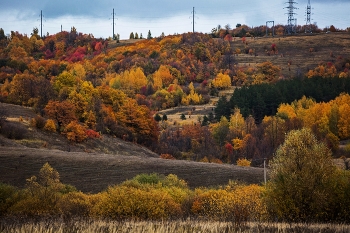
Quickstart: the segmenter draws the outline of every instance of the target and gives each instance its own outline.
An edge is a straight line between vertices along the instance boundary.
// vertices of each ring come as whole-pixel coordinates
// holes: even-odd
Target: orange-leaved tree
[[[55,101],[49,101],[44,110],[48,118],[50,118],[56,121],[59,127],[60,128],[67,125],[71,122],[77,120],[75,113],[75,106],[71,103],[68,101],[61,101],[63,102]]]

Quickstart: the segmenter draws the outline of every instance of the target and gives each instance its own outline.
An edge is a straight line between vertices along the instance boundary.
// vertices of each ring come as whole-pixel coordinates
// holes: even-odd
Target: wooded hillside
[[[137,41],[117,45],[115,41],[102,40],[79,32],[73,27],[70,32],[63,32],[42,38],[33,30],[31,37],[12,31],[10,38],[0,36],[0,101],[30,107],[38,114],[30,120],[30,125],[41,130],[62,134],[73,143],[80,143],[89,140],[98,140],[103,133],[128,141],[145,145],[165,158],[222,163],[235,163],[240,159],[248,159],[254,164],[261,164],[264,158],[271,158],[275,150],[284,140],[284,135],[291,130],[306,127],[312,128],[318,139],[323,141],[339,156],[347,156],[347,151],[339,150],[339,141],[349,139],[348,130],[350,123],[347,118],[349,84],[350,50],[347,45],[350,38],[350,33],[339,33],[290,36],[281,36],[261,38],[245,35],[240,37],[218,36],[211,34],[190,33]],[[215,108],[204,115],[199,115],[188,124],[181,122],[194,114],[196,105],[212,103],[222,92],[234,86],[236,90],[233,95],[220,98]],[[191,110],[184,114],[176,121],[168,122],[166,114],[156,114],[161,110],[175,108],[180,106],[191,106]],[[1,111],[1,133],[7,137],[16,137],[6,120],[6,111]],[[315,116],[322,116],[322,120],[311,118]]]

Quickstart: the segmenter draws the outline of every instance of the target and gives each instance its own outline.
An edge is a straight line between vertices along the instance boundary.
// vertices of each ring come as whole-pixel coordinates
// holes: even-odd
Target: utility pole
[[[192,10],[193,16],[193,34],[194,32],[194,19],[195,9],[194,11],[195,8],[193,6],[193,12]]]
[[[40,22],[41,28],[41,39],[42,37],[42,28],[43,24],[42,23],[42,19],[43,15],[42,14],[42,9],[41,11],[41,15],[40,13],[41,20],[41,24]]]
[[[266,186],[267,178],[266,165],[266,158],[264,158],[264,182]]]
[[[115,35],[114,28],[115,24],[114,19],[115,14],[114,11],[114,7],[113,10],[112,16],[113,20],[113,24],[112,22],[113,26],[113,36],[112,34],[113,41],[115,39]]]

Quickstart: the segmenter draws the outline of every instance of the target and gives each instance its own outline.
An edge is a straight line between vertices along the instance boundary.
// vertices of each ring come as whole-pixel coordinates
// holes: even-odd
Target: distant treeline
[[[337,97],[341,93],[350,93],[350,79],[344,78],[328,78],[316,77],[314,78],[283,80],[273,84],[263,84],[248,86],[244,86],[235,90],[229,101],[226,100],[226,97],[221,97],[215,110],[216,116],[218,120],[223,116],[229,118],[232,112],[235,107],[240,109],[242,115],[245,117],[252,115],[257,123],[261,123],[262,119],[266,116],[275,115],[280,104],[283,103],[291,103],[302,98],[304,96],[312,98],[317,102],[327,102]]]

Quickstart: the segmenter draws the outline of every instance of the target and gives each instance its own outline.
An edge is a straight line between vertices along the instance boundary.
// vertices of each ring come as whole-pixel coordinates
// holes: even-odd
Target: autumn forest
[[[143,40],[126,46],[110,46],[108,40],[96,39],[91,35],[78,33],[74,27],[71,31],[41,38],[35,29],[30,37],[13,31],[10,38],[6,38],[3,31],[0,32],[1,57],[0,62],[1,101],[34,108],[38,115],[34,123],[41,129],[63,134],[70,140],[77,143],[98,138],[103,134],[108,134],[144,145],[158,153],[177,159],[231,163],[235,163],[240,157],[260,163],[262,158],[272,158],[273,153],[284,140],[284,134],[291,130],[306,127],[312,128],[320,140],[325,141],[333,151],[337,151],[340,140],[349,139],[348,105],[349,79],[349,58],[343,57],[336,58],[334,63],[320,61],[319,65],[308,71],[303,78],[283,78],[280,67],[268,61],[251,66],[239,66],[235,57],[245,53],[239,47],[245,48],[247,54],[254,53],[249,48],[248,37],[239,38],[243,44],[236,48],[232,45],[233,37],[215,38],[211,35],[194,33]],[[164,114],[160,118],[156,111],[181,106],[193,106],[207,104],[213,96],[219,96],[220,91],[236,87],[232,97],[221,96],[214,110],[191,124],[183,125],[180,119],[172,125],[164,123]],[[272,44],[265,50],[270,54],[278,54],[278,44]]]
[[[0,101],[32,108],[37,115],[30,124],[40,130],[62,135],[72,143],[88,142],[108,135],[147,147],[164,159],[189,160],[199,162],[237,164],[243,166],[262,166],[264,161],[272,161],[277,156],[280,160],[285,147],[291,149],[297,138],[311,138],[310,144],[315,145],[324,154],[345,158],[350,156],[350,144],[346,144],[350,137],[350,57],[328,52],[327,59],[317,60],[317,48],[310,43],[304,51],[315,64],[304,67],[294,67],[296,58],[291,58],[282,65],[278,61],[292,56],[283,44],[289,37],[279,36],[257,48],[254,44],[259,40],[249,28],[243,27],[238,31],[223,29],[214,30],[212,34],[190,33],[144,39],[134,39],[132,43],[99,38],[78,32],[73,26],[70,30],[41,38],[36,27],[31,35],[24,35],[18,32],[11,32],[10,38],[5,36],[4,31],[0,28]],[[260,196],[261,186],[234,187],[229,185],[226,189],[214,191],[199,191],[191,206],[193,213],[209,215],[214,209],[205,209],[204,201],[210,201],[210,192],[219,192],[215,195],[228,195],[229,190],[239,193],[239,198],[251,191],[252,195]],[[345,220],[350,214],[341,206],[341,215],[331,211],[327,215],[319,204],[315,202],[315,206],[300,207],[303,213],[314,211],[315,220]],[[178,202],[164,202],[164,209],[171,209],[172,213],[162,213],[160,217],[177,215],[184,209],[185,199]],[[137,186],[144,188],[137,179],[121,185],[121,189],[110,188],[103,198],[106,203],[108,194],[112,196]],[[308,219],[297,211],[290,217],[275,203],[272,213],[290,221]],[[190,107],[191,111],[172,122],[162,110]],[[277,183],[271,184],[269,196],[271,203],[279,199],[275,195],[281,191],[278,175],[270,174]],[[170,176],[160,182],[177,182],[174,188],[182,199],[189,192],[181,182]],[[252,197],[248,206],[258,213],[266,213],[266,209],[257,197]],[[192,118],[190,123],[184,123],[197,111],[195,107],[212,106],[202,117]],[[6,112],[0,112],[0,130],[3,135],[11,135],[5,121]],[[349,176],[329,176],[328,184],[334,178],[348,188]],[[100,203],[98,213],[116,214],[105,209],[107,205]],[[335,199],[331,199],[327,208],[334,209],[337,204]],[[328,195],[338,195],[344,197],[349,194],[349,188],[343,193],[330,194],[330,187]],[[151,195],[157,196],[163,189],[158,187]],[[222,212],[215,213],[218,218],[225,213],[223,206]],[[278,170],[276,159],[270,165]],[[242,58],[256,61],[242,63]],[[341,32],[345,37],[349,38],[348,32]],[[327,168],[331,174],[334,168]],[[47,165],[46,169],[53,170]]]

